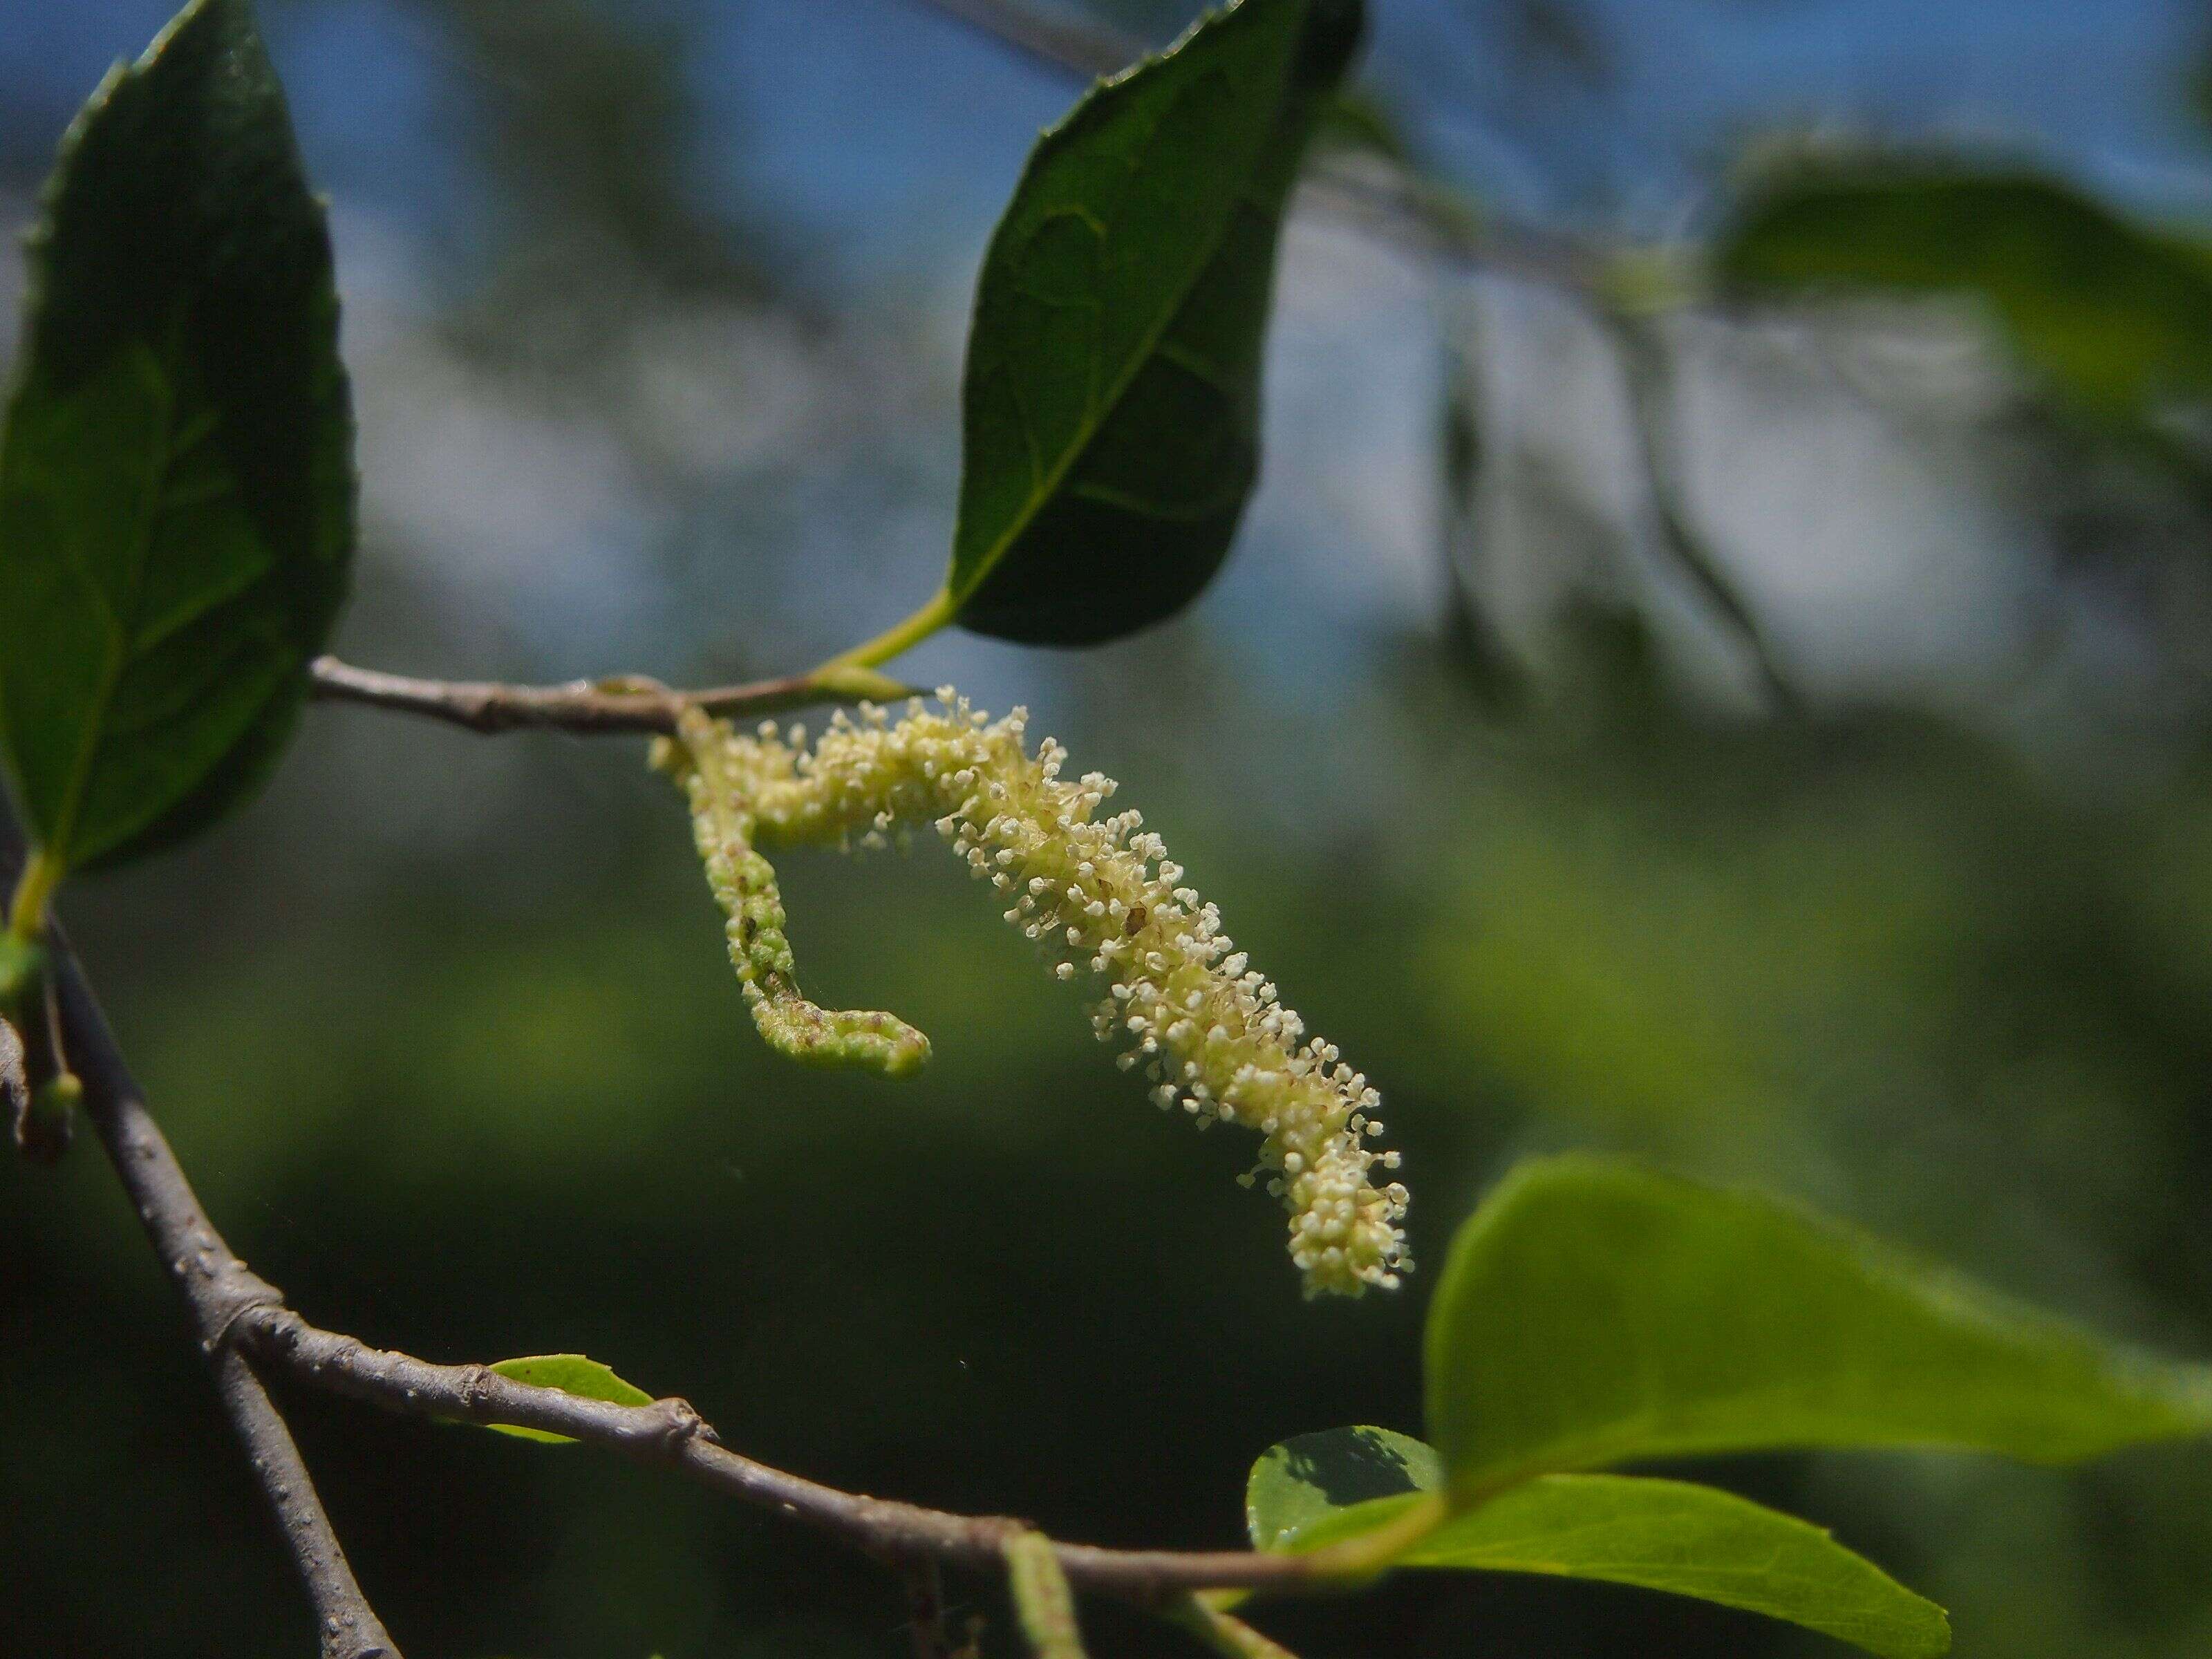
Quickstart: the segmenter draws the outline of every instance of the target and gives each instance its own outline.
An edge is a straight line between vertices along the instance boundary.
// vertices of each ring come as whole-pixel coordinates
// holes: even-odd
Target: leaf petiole
[[[820,681],[849,670],[872,668],[897,656],[932,635],[953,620],[957,606],[948,589],[941,588],[924,606],[885,632],[827,660],[809,677]]]
[[[1447,1499],[1440,1492],[1425,1494],[1390,1522],[1363,1535],[1315,1549],[1307,1558],[1309,1566],[1320,1577],[1358,1579],[1385,1571],[1407,1548],[1441,1526],[1452,1512]]]
[[[48,904],[66,870],[63,860],[49,848],[40,848],[34,851],[25,864],[14,890],[8,914],[7,937],[14,944],[25,947],[35,946],[44,933]]]

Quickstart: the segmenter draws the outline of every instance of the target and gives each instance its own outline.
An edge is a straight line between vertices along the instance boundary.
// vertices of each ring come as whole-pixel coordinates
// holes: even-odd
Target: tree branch
[[[245,1314],[282,1299],[228,1248],[206,1216],[169,1146],[149,1112],[64,935],[54,927],[48,945],[69,1060],[84,1083],[84,1109],[167,1271],[186,1304],[231,1425],[267,1498],[314,1609],[325,1659],[399,1659],[399,1651],[360,1589],[289,1429],[263,1386],[230,1341]],[[23,855],[21,831],[4,803],[0,801],[0,873],[11,878]]]
[[[425,717],[487,735],[520,728],[554,729],[580,735],[672,732],[680,712],[691,705],[722,717],[765,714],[832,701],[891,701],[910,695],[910,687],[864,669],[818,669],[808,673],[698,691],[677,691],[633,676],[546,686],[419,678],[355,667],[326,654],[310,665],[310,696],[318,701],[347,702]]]
[[[1004,1538],[1029,1526],[1010,1517],[957,1514],[833,1488],[753,1461],[726,1448],[689,1402],[672,1398],[632,1407],[519,1382],[478,1364],[446,1365],[368,1346],[353,1337],[318,1328],[289,1309],[264,1304],[242,1312],[235,1335],[263,1364],[302,1381],[402,1413],[430,1419],[506,1424],[556,1433],[676,1472],[753,1506],[784,1514],[866,1553],[896,1561],[921,1559],[987,1572],[1000,1570]],[[1314,1559],[1244,1552],[1150,1552],[1060,1543],[1055,1547],[1064,1571],[1076,1587],[1152,1606],[1190,1589],[1232,1588],[1280,1591],[1312,1587],[1325,1578]]]
[[[281,1294],[232,1252],[208,1218],[173,1151],[147,1109],[64,936],[56,927],[48,941],[70,1056],[84,1083],[86,1110],[148,1232],[190,1310],[234,1426],[276,1511],[322,1626],[325,1659],[398,1659],[398,1651],[360,1590],[287,1428],[245,1356],[298,1380],[414,1417],[536,1427],[665,1468],[751,1505],[796,1519],[866,1553],[895,1563],[927,1562],[988,1572],[1003,1571],[1003,1540],[1029,1524],[1006,1516],[961,1515],[840,1490],[756,1462],[723,1447],[696,1411],[680,1399],[629,1407],[518,1382],[479,1364],[441,1365],[316,1328],[284,1305]],[[1324,1555],[1122,1550],[1063,1542],[1054,1547],[1064,1573],[1074,1587],[1157,1608],[1195,1589],[1233,1589],[1282,1593],[1328,1587],[1333,1563]],[[0,805],[0,874],[21,859],[20,830]]]
[[[352,702],[429,718],[483,734],[535,727],[584,735],[671,732],[683,708],[695,705],[721,717],[769,714],[827,701],[896,700],[911,690],[868,670],[823,666],[809,673],[692,692],[678,691],[633,676],[544,686],[419,678],[356,667],[325,655],[310,665],[310,694],[315,700]],[[1478,218],[1452,192],[1431,185],[1404,165],[1374,156],[1323,154],[1305,170],[1299,201],[1409,252],[1564,289],[1602,308],[1611,289],[1609,256],[1580,241],[1486,213]],[[1088,79],[1116,74],[1145,55],[1144,44],[1119,32],[1042,15],[1021,0],[906,0],[954,21],[1055,72]]]

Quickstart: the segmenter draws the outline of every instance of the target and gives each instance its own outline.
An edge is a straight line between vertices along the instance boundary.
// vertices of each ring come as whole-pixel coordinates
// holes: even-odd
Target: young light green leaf
[[[1972,171],[1948,161],[1838,161],[1779,174],[1753,191],[1714,243],[1716,274],[1735,289],[1790,297],[1873,291],[1917,295],[1946,291],[1977,295],[1990,307],[2028,362],[2075,404],[2105,416],[2134,419],[2162,398],[2212,393],[2212,263],[2203,248],[2130,222],[2061,182],[2026,170]]]
[[[306,185],[283,95],[245,0],[192,0],[137,66],[111,75],[70,129],[33,240],[23,348],[0,451],[0,748],[35,834],[69,867],[116,862],[191,833],[252,793],[274,763],[303,700],[307,662],[322,647],[343,595],[355,516],[349,391],[337,349],[337,304],[324,211]]]
[[[1101,84],[1039,143],[985,256],[963,386],[965,457],[953,554],[944,599],[961,623],[980,632],[1029,642],[1082,644],[1109,639],[1164,617],[1194,597],[1222,562],[1257,472],[1261,357],[1279,224],[1301,157],[1349,58],[1363,23],[1360,0],[1235,0],[1166,52]]]
[[[653,1396],[628,1382],[606,1366],[581,1354],[556,1354],[515,1358],[495,1363],[487,1369],[510,1380],[533,1386],[556,1389],[576,1396],[631,1407],[653,1404]],[[499,1432],[546,1443],[574,1443],[571,1437],[524,1426],[495,1424],[487,1425]]]
[[[1460,1231],[1438,1285],[1426,1332],[1427,1417],[1456,1503],[1466,1505],[1540,1474],[1649,1458],[1784,1447],[1948,1446],[2053,1462],[2212,1429],[2212,1375],[2136,1353],[1760,1197],[1714,1190],[1599,1160],[1562,1158],[1523,1165]]]
[[[1392,1566],[1514,1571],[1614,1583],[1686,1595],[1796,1623],[1892,1659],[1931,1659],[1949,1649],[1948,1625],[1941,1608],[1905,1588],[1817,1528],[1724,1492],[1680,1481],[1610,1475],[1542,1475],[1443,1522],[1394,1555]],[[1389,1431],[1352,1429],[1306,1437],[1272,1449],[1254,1469],[1250,1513],[1254,1540],[1259,1547],[1308,1551],[1370,1535],[1398,1518],[1441,1483],[1441,1465],[1431,1448],[1396,1435],[1383,1442],[1407,1486],[1337,1508],[1317,1486],[1296,1492],[1301,1465],[1325,1479],[1341,1466],[1381,1474],[1371,1437]]]

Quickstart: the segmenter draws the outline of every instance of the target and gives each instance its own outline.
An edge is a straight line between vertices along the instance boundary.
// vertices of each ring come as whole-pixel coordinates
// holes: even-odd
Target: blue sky
[[[419,0],[262,0],[313,173],[334,197],[374,555],[436,585],[501,649],[550,676],[639,655],[698,621],[697,595],[668,575],[666,551],[689,534],[734,535],[699,504],[767,503],[750,534],[783,541],[813,587],[854,597],[870,632],[912,608],[939,571],[957,465],[957,361],[972,266],[1036,131],[1067,106],[1073,87],[908,0],[613,0],[682,18],[693,40],[701,190],[765,217],[809,274],[827,274],[836,339],[806,345],[771,317],[687,313],[637,348],[630,405],[580,416],[483,377],[432,326],[444,289],[483,238],[485,195],[456,133],[482,88]],[[1663,235],[1694,228],[1713,176],[1744,141],[1781,125],[1976,142],[2033,155],[2144,209],[2212,222],[2212,149],[2179,94],[2209,27],[2203,13],[2177,0],[1600,0],[1612,61],[1603,91],[1504,70],[1495,20],[1508,0],[1376,0],[1368,78],[1420,148],[1480,195],[1526,215]],[[1289,240],[1269,379],[1269,465],[1237,556],[1194,615],[1217,638],[1280,665],[1285,693],[1310,696],[1365,629],[1420,625],[1443,601],[1435,422],[1452,348],[1474,339],[1499,490],[1486,522],[1493,550],[1527,549],[1530,616],[1549,604],[1559,526],[1529,507],[1574,476],[1583,515],[1632,542],[1646,532],[1620,385],[1601,340],[1544,295],[1486,290],[1310,223]],[[1832,389],[1790,383],[1786,427],[1771,404],[1802,355],[1759,340],[1686,337],[1684,422],[1698,434],[1691,476],[1724,559],[1820,683],[1892,686],[2007,655],[2027,625],[2021,582],[2057,555],[1984,474],[1975,434],[1947,450],[1833,407]],[[169,0],[0,0],[0,218],[46,166],[54,137],[109,62],[139,51],[166,18]],[[915,671],[990,694],[1006,649],[949,636],[924,648]],[[799,637],[836,611],[815,595],[756,605],[751,627]],[[678,492],[623,448],[641,420],[692,470]],[[0,268],[0,300],[12,313],[18,270]]]
[[[2173,91],[2209,26],[2197,9],[2167,0],[1598,0],[1615,79],[1601,100],[1560,82],[1518,82],[1498,69],[1494,0],[1376,0],[1369,76],[1425,149],[1480,191],[1522,211],[1616,216],[1645,232],[1674,230],[1694,208],[1698,173],[1745,135],[1776,124],[1842,123],[1904,135],[1963,135],[2033,151],[2124,197],[2166,211],[2212,214],[2212,157]],[[902,0],[631,0],[687,13],[696,29],[696,88],[711,129],[700,167],[708,186],[766,201],[842,268],[870,271],[933,260],[981,237],[1032,135],[1068,101],[1068,85]],[[465,69],[408,0],[293,0],[267,9],[312,165],[333,191],[404,213],[465,213],[468,198],[439,121],[470,95]],[[53,132],[110,61],[140,49],[169,10],[167,0],[0,0],[0,115],[20,149]]]

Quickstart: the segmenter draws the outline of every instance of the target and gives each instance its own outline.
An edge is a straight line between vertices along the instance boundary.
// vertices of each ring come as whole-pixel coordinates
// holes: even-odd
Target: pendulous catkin
[[[856,720],[840,711],[811,750],[802,726],[781,734],[771,722],[748,737],[696,710],[686,711],[676,736],[656,743],[653,762],[685,788],[711,886],[727,918],[731,956],[763,1037],[796,1059],[903,1074],[927,1059],[927,1039],[890,1014],[823,1011],[799,993],[774,872],[755,843],[881,846],[890,832],[927,822],[1011,902],[1005,917],[1055,956],[1061,980],[1087,970],[1107,983],[1091,1016],[1098,1036],[1131,1045],[1119,1063],[1146,1067],[1158,1106],[1254,1129],[1262,1137],[1258,1167],[1244,1182],[1264,1179],[1291,1214],[1289,1250],[1310,1294],[1392,1287],[1410,1264],[1403,1228],[1407,1189],[1372,1176],[1399,1167],[1396,1152],[1373,1151],[1379,1095],[1329,1042],[1314,1037],[1221,929],[1218,910],[1182,884],[1184,872],[1133,810],[1098,816],[1116,786],[1098,773],[1064,780],[1065,750],[1048,738],[1030,754],[1023,709],[994,721],[945,688],[935,708],[915,699],[900,719],[865,702]]]

